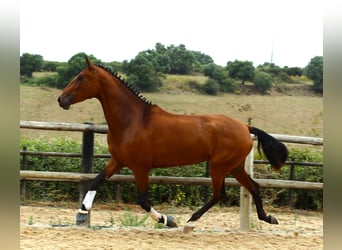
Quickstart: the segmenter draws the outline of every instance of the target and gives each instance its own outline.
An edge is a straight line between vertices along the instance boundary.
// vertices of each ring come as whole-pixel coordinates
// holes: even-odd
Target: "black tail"
[[[278,171],[284,164],[288,156],[288,151],[285,145],[281,142],[277,140],[273,137],[265,132],[257,128],[253,127],[249,127],[249,131],[257,137],[258,141],[258,150],[260,154],[260,148],[261,146],[263,152],[273,168]]]

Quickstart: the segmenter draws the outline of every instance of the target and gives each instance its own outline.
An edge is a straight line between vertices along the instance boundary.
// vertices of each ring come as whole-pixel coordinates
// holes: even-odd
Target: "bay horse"
[[[161,214],[152,207],[148,200],[148,185],[149,173],[152,168],[161,168],[194,164],[206,161],[210,162],[210,174],[212,182],[213,192],[211,199],[201,208],[191,216],[184,228],[184,232],[188,229],[192,230],[195,221],[213,206],[226,197],[224,182],[228,172],[242,185],[247,188],[253,197],[259,219],[271,224],[278,224],[276,218],[265,213],[260,195],[259,185],[247,174],[244,168],[244,161],[253,146],[253,141],[250,134],[254,134],[258,140],[258,151],[260,147],[273,168],[278,171],[284,164],[289,154],[286,146],[267,133],[257,128],[250,126],[230,117],[222,115],[190,115],[172,114],[146,100],[137,91],[118,76],[101,65],[95,65],[86,57],[86,68],[73,78],[58,98],[59,106],[66,110],[73,104],[92,98],[96,98],[100,101],[108,127],[107,143],[111,158],[104,169],[93,180],[78,212],[76,218],[78,224],[85,222],[94,200],[97,188],[106,180],[125,166],[133,171],[137,190],[137,201],[140,206],[149,213],[154,220],[169,227],[178,227],[173,217]]]

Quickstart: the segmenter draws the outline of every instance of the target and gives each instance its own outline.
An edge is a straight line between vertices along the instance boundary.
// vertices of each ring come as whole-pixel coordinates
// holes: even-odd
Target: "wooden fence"
[[[59,172],[49,172],[20,170],[20,179],[23,183],[26,180],[53,181],[65,181],[80,182],[80,188],[79,203],[81,203],[85,194],[88,189],[89,181],[95,178],[96,174],[92,174],[93,158],[110,158],[109,154],[99,155],[94,155],[94,133],[106,134],[108,130],[107,125],[96,125],[89,123],[80,124],[76,123],[44,122],[30,121],[20,121],[20,128],[27,129],[66,131],[72,131],[83,132],[82,147],[82,154],[49,152],[32,152],[24,150],[20,151],[22,155],[60,156],[67,157],[81,157],[81,173]],[[258,179],[254,179],[264,188],[281,188],[302,189],[323,190],[323,183],[311,182],[302,182],[290,180]],[[180,177],[158,176],[149,176],[149,183],[154,184],[169,184],[196,185],[211,186],[211,179],[207,177]],[[250,229],[251,221],[251,215],[252,199],[246,188],[241,188],[240,199],[240,229],[245,231]],[[282,142],[290,143],[314,145],[323,146],[323,138],[284,135],[276,134],[270,134]],[[134,182],[134,176],[128,175],[114,175],[108,180],[117,183],[130,183]],[[248,173],[253,177],[253,163],[268,163],[265,161],[257,161],[253,160],[253,148],[246,160],[245,167]],[[286,165],[292,165],[323,166],[323,163],[311,163],[287,162]],[[241,186],[234,178],[226,178],[225,181],[226,186]]]

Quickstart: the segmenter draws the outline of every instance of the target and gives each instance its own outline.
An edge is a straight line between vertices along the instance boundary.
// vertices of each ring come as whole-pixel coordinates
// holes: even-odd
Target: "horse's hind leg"
[[[199,210],[195,212],[187,222],[193,222],[197,220],[206,212],[213,206],[219,202],[221,200],[227,196],[225,194],[224,196],[218,195],[213,195],[209,201],[203,205],[203,207],[199,209]],[[222,186],[223,188],[223,185]]]
[[[242,163],[238,168],[234,169],[231,173],[239,182],[240,184],[246,188],[251,194],[254,200],[258,216],[259,219],[269,223],[272,224],[278,224],[278,221],[273,216],[269,215],[267,216],[263,208],[262,201],[260,195],[260,189],[259,184],[254,181],[246,172],[244,169],[244,165]]]
[[[88,212],[91,208],[94,200],[97,188],[106,180],[121,169],[122,167],[121,165],[116,162],[112,157],[111,159],[108,163],[103,171],[97,175],[93,181],[91,182],[90,187],[84,198],[82,203],[81,208],[79,208],[76,218],[76,223],[77,225],[81,225],[85,224],[88,219]]]
[[[208,202],[204,204],[204,206],[194,213],[191,217],[187,222],[187,224],[184,228],[184,232],[187,233],[192,231],[194,227],[193,222],[197,221],[199,218],[213,206],[223,199],[227,198],[226,197],[225,189],[224,185],[224,181],[226,174],[224,173],[219,172],[215,171],[215,166],[211,165],[210,171],[211,175],[212,182],[213,188],[213,194],[211,198]]]

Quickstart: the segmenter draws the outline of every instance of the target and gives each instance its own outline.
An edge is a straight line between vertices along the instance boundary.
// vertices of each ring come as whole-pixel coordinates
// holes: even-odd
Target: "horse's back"
[[[150,121],[150,125],[148,129],[150,130],[150,142],[153,148],[154,159],[155,165],[173,165],[181,163],[181,165],[194,163],[211,160],[219,160],[234,157],[239,154],[247,155],[252,145],[252,141],[247,126],[239,121],[223,115],[177,115],[158,111]]]

